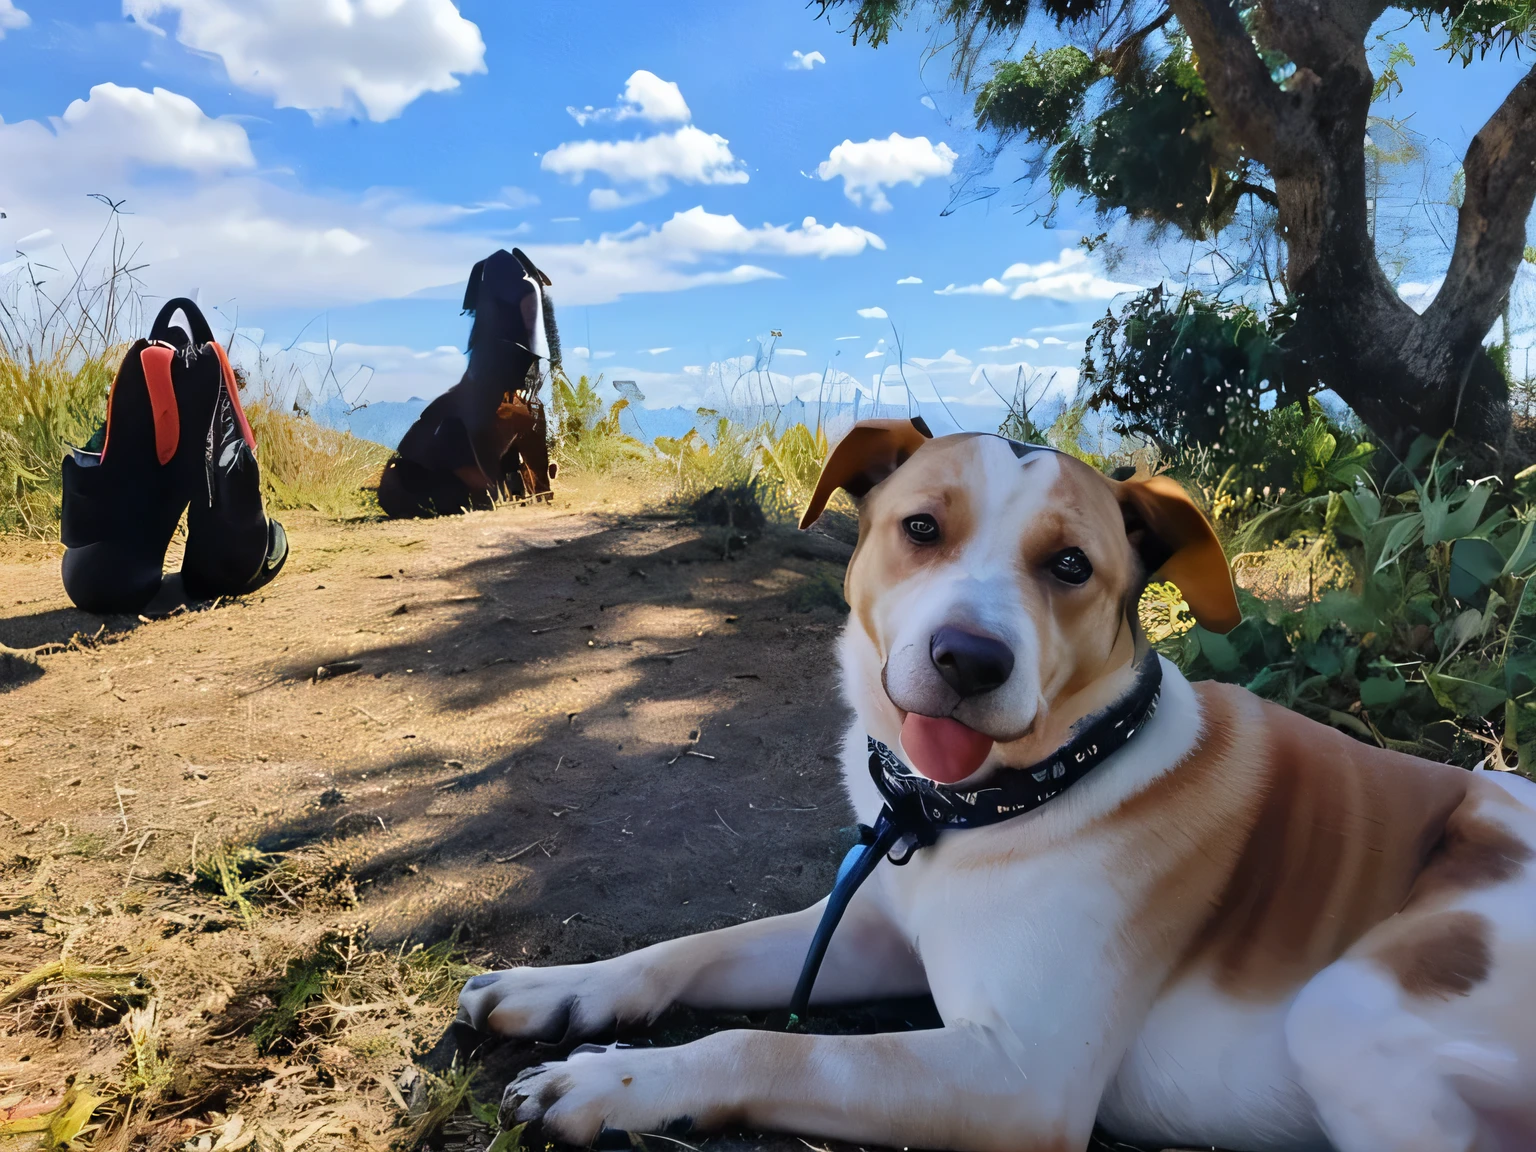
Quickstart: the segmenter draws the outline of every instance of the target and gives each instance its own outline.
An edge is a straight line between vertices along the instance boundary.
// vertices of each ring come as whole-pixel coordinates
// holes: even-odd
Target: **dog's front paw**
[[[697,1103],[709,1089],[695,1077],[681,1077],[671,1049],[606,1049],[588,1045],[575,1050],[566,1061],[527,1068],[506,1089],[500,1110],[503,1127],[532,1121],[547,1135],[572,1144],[629,1148],[625,1133],[683,1133],[694,1128],[695,1117],[688,1098]]]
[[[541,968],[527,967],[482,974],[469,979],[459,997],[459,1020],[479,1029],[519,1039],[556,1042],[606,1035],[621,1021],[620,1003],[626,991],[623,974],[609,962]]]

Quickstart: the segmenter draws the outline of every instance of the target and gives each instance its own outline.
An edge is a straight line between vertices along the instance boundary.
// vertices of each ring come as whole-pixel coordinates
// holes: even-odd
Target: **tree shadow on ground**
[[[403,631],[346,651],[317,648],[295,656],[278,671],[287,683],[311,679],[319,666],[357,665],[345,681],[315,680],[316,704],[354,678],[409,685],[416,712],[377,717],[377,751],[329,767],[345,804],[310,810],[262,829],[257,842],[267,851],[319,846],[346,857],[377,943],[431,942],[451,936],[488,967],[592,961],[667,939],[805,908],[826,893],[854,833],[837,761],[847,715],[837,685],[836,637],[843,617],[829,606],[796,612],[797,588],[839,577],[850,550],[841,542],[772,530],[728,561],[708,535],[676,521],[614,518],[568,540],[470,559],[423,587],[400,583],[399,605],[385,618]],[[460,1033],[445,1037],[431,1058],[443,1063],[464,1043],[483,1068],[478,1091],[491,1100],[520,1068],[555,1057],[559,1048],[498,1043]],[[873,1006],[816,1016],[813,1029],[846,1032],[936,1025],[930,1003]],[[675,1012],[631,1041],[675,1044],[729,1026],[765,1026],[763,1019]],[[735,1133],[708,1141],[711,1148],[803,1148],[797,1139]]]

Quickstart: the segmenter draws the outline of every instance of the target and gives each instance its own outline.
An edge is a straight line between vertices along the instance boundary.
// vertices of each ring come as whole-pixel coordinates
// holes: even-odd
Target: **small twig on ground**
[[[496,863],[508,863],[516,860],[537,848],[541,848],[547,843],[555,839],[554,835],[537,840],[526,845],[507,856],[494,858]]]
[[[729,833],[739,838],[740,834],[735,831],[725,820],[718,810],[719,809],[715,809],[715,813],[721,824]]]
[[[717,759],[714,755],[706,754],[691,749],[687,749],[682,753],[683,755],[695,757],[713,761]]]

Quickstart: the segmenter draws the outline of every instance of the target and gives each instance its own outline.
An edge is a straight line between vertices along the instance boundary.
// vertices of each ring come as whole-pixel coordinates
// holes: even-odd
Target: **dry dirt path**
[[[458,986],[474,968],[596,959],[658,940],[805,907],[827,892],[851,833],[834,757],[845,713],[837,691],[835,651],[847,541],[775,528],[725,560],[723,533],[659,511],[648,493],[590,479],[549,506],[509,508],[433,522],[348,522],[287,514],[293,557],[276,582],[251,599],[146,620],[93,618],[70,607],[59,584],[57,548],[0,541],[0,645],[70,645],[31,664],[0,656],[0,1121],[98,1095],[90,1152],[304,1152],[429,1144],[482,1152],[492,1130],[462,1099],[448,1027]],[[515,1069],[550,1054],[503,1044],[476,1050],[472,1097],[492,1106]],[[800,1140],[738,1132],[704,1141],[710,1151],[802,1152]],[[651,1034],[661,1043],[682,1040],[723,1023],[674,1014]],[[878,1024],[933,1022],[921,1005],[896,1005]],[[870,1027],[877,1018],[849,1012],[813,1027]]]
[[[806,906],[830,886],[848,813],[833,762],[841,721],[833,647],[841,615],[824,601],[850,549],[833,539],[774,530],[724,561],[720,532],[578,491],[552,507],[510,508],[434,522],[340,524],[302,515],[286,516],[294,552],[279,580],[251,599],[149,621],[92,618],[69,607],[58,582],[56,550],[16,545],[0,555],[0,642],[15,648],[76,640],[73,649],[0,668],[0,987],[58,957],[138,972],[158,1011],[156,1042],[174,1069],[139,1132],[179,1141],[239,1113],[289,1143],[322,1101],[339,1117],[311,1141],[386,1143],[399,1110],[383,1083],[445,1024],[442,994],[406,1005],[402,1027],[357,1037],[351,1017],[321,1014],[319,1039],[301,1029],[260,1053],[252,1036],[282,997],[288,962],[351,948],[394,949],[449,939],[481,966],[594,959],[649,942]],[[60,1095],[78,1078],[109,1084],[132,1062],[121,998],[79,991],[63,981],[10,1003],[0,1018],[0,1103]],[[219,894],[210,861],[239,866],[243,850],[254,915]],[[179,1111],[178,1127],[152,1122]]]

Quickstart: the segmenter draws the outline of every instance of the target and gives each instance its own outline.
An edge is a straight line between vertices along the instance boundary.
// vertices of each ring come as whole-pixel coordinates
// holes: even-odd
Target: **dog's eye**
[[[1073,547],[1063,550],[1050,560],[1048,566],[1052,574],[1063,582],[1073,585],[1082,585],[1092,576],[1092,566],[1088,558],[1081,549]]]
[[[905,518],[902,522],[903,529],[909,539],[918,544],[930,544],[938,541],[940,533],[937,522],[931,515],[922,514]]]

